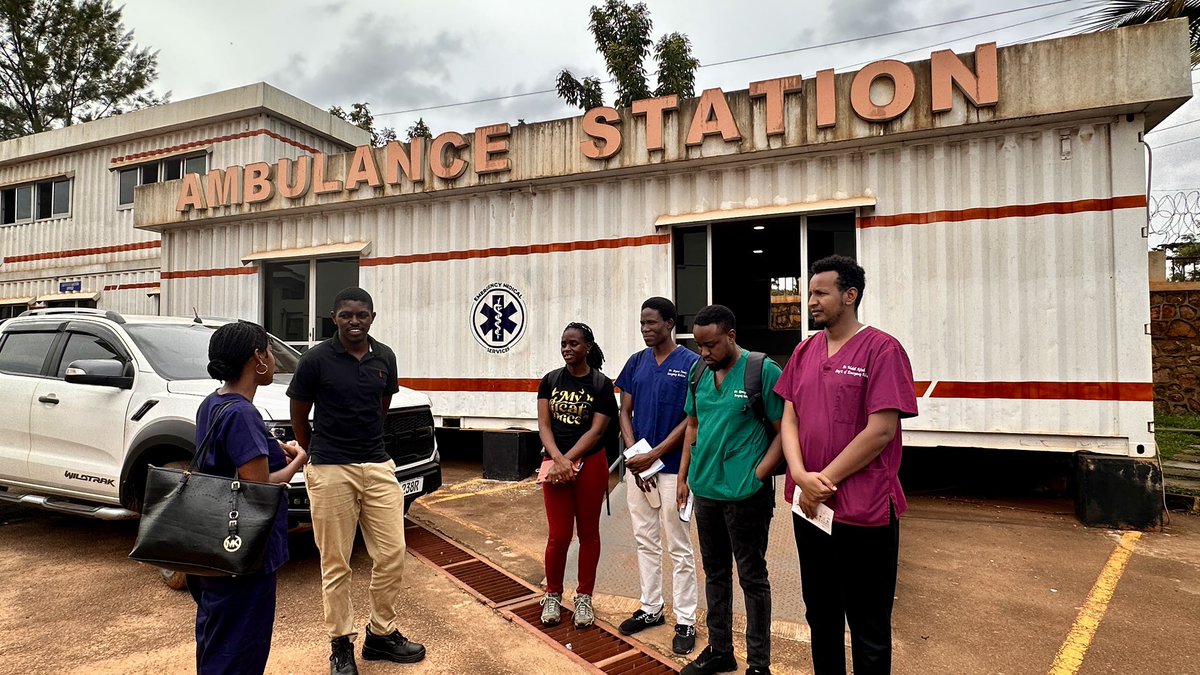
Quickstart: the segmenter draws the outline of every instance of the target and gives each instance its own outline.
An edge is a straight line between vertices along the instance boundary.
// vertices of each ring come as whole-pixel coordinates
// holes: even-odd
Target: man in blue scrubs
[[[616,382],[621,391],[620,427],[627,448],[644,439],[652,450],[626,461],[628,504],[637,545],[641,592],[641,608],[619,626],[620,633],[627,635],[665,623],[662,575],[663,538],[672,562],[673,606],[676,620],[673,652],[686,655],[695,649],[695,623],[698,598],[694,558],[688,523],[682,520],[676,506],[677,479],[686,421],[684,406],[689,381],[688,374],[698,355],[676,343],[673,336],[677,310],[671,301],[661,297],[652,297],[643,303],[640,315],[641,333],[647,348],[631,355]],[[654,465],[660,459],[665,466],[653,477],[643,480],[637,476]]]

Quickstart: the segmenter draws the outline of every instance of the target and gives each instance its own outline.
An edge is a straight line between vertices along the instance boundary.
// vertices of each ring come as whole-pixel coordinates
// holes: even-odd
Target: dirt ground
[[[0,653],[0,673],[16,675],[51,674],[194,673],[194,602],[186,592],[169,590],[158,579],[158,572],[125,559],[136,534],[136,524],[91,521],[19,507],[0,506]],[[500,617],[411,556],[406,567],[405,589],[399,607],[401,630],[427,647],[428,657],[422,664],[406,666],[359,660],[360,673],[428,673],[432,674],[495,673],[523,674],[571,672],[575,665],[525,631]],[[280,572],[278,609],[268,673],[327,673],[329,649],[322,622],[319,569],[315,548],[300,535],[293,537],[293,560]],[[369,560],[361,549],[355,553],[353,589],[358,625],[366,625]]]
[[[900,580],[894,617],[895,673],[1047,673],[1122,534],[1082,527],[1073,516],[1070,502],[1050,499],[992,500],[915,497],[902,527]],[[20,507],[0,507],[0,673],[184,673],[193,671],[193,603],[187,594],[166,589],[153,570],[126,560],[137,524],[97,522]],[[1140,535],[1078,673],[1200,673],[1200,518],[1174,514],[1168,528]],[[426,565],[410,557],[400,609],[400,629],[427,646],[429,657],[416,667],[359,661],[362,673],[578,673],[572,661],[478,602]],[[531,583],[541,583],[546,528],[539,489],[531,484],[480,480],[478,463],[446,463],[446,488],[419,501],[410,516],[443,532]],[[328,644],[322,630],[318,560],[310,539],[293,537],[293,560],[282,570],[270,673],[327,673]],[[785,510],[776,514],[769,553],[777,619],[773,631],[773,672],[782,675],[811,672],[795,569],[795,551]],[[612,515],[603,525],[604,549],[596,601],[599,617],[615,624],[637,607],[636,574],[627,566],[631,550],[617,490]],[[354,597],[360,624],[365,624],[369,559],[360,550],[355,557]],[[670,657],[670,625],[640,633],[638,637]]]

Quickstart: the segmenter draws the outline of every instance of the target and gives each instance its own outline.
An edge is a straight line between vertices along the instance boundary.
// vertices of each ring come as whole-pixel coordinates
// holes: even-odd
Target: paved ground
[[[1088,596],[1121,541],[1121,533],[1082,527],[1074,517],[1071,501],[1050,499],[987,500],[916,496],[902,524],[900,575],[894,623],[895,673],[1048,673],[1083,607],[1101,607]],[[1085,647],[1066,650],[1085,655],[1079,673],[1139,672],[1200,674],[1200,518],[1175,513],[1163,532],[1144,533],[1133,544],[1133,551],[1093,638]],[[477,464],[446,464],[447,487],[414,509],[413,514],[535,584],[543,579],[541,560],[546,530],[539,489],[531,483],[509,484],[479,480]],[[774,670],[779,673],[811,673],[789,514],[780,506],[773,521],[769,560],[775,603]],[[637,582],[623,487],[612,493],[612,516],[602,516],[603,551],[597,591],[597,613],[615,624],[636,608]],[[669,654],[670,626],[643,632],[646,640]]]
[[[1121,533],[1083,528],[1073,519],[1070,502],[1050,500],[976,500],[916,497],[903,525],[900,580],[895,617],[895,673],[1047,673],[1083,608],[1106,607],[1088,596],[1117,551]],[[191,598],[160,585],[155,572],[125,560],[136,530],[132,523],[103,523],[0,505],[0,673],[183,673],[192,670]],[[1127,568],[1106,575],[1116,586],[1092,640],[1083,647],[1081,673],[1200,673],[1200,518],[1175,514],[1164,532],[1145,533],[1133,542]],[[410,558],[401,610],[402,628],[429,647],[430,659],[416,667],[360,663],[363,673],[573,673],[574,665],[542,642],[488,610],[433,571]],[[416,506],[411,515],[434,526],[530,582],[541,581],[545,526],[539,489],[530,483],[510,484],[479,480],[479,464],[446,464],[447,487]],[[327,645],[321,627],[317,556],[302,537],[295,541],[293,562],[283,570],[271,673],[326,673]],[[782,674],[810,672],[795,569],[794,547],[782,509],[777,513],[770,553],[775,600],[774,672]],[[601,617],[617,623],[636,607],[636,578],[620,490],[604,523],[604,549],[597,609]],[[361,624],[365,622],[367,561],[360,552],[355,559],[354,593]],[[670,628],[665,626],[641,634],[652,645],[669,654]]]

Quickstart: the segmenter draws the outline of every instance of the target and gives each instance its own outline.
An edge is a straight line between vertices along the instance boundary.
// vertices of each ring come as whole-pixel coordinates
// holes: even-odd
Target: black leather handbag
[[[137,539],[129,557],[133,560],[184,573],[205,576],[239,576],[261,572],[269,537],[275,526],[281,503],[286,499],[287,485],[254,482],[196,472],[196,468],[210,447],[209,441],[218,419],[230,404],[226,403],[214,412],[213,420],[187,471],[149,466]]]

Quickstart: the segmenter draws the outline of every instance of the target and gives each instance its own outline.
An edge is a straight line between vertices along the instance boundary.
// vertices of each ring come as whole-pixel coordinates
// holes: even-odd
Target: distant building
[[[266,84],[258,84],[20,138],[0,142],[0,319],[34,306],[70,306],[101,307],[129,313],[158,314],[164,252],[159,234],[134,228],[135,194],[139,186],[178,180],[185,174],[317,152],[339,153],[369,141],[370,134]]]

